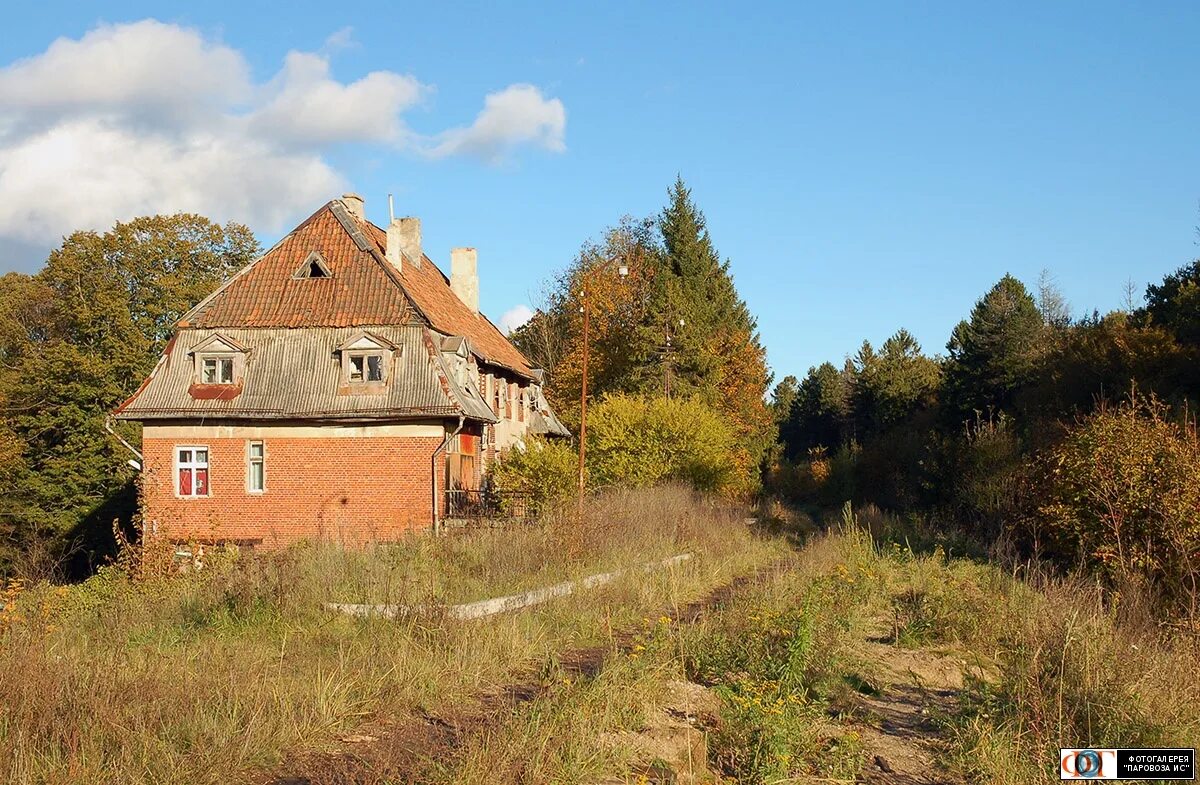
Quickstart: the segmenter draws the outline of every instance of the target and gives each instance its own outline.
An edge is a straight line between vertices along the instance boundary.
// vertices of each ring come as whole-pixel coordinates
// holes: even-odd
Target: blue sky
[[[952,327],[1005,271],[1032,283],[1047,268],[1077,313],[1118,308],[1127,279],[1142,287],[1195,257],[1200,189],[1200,4],[1027,3],[735,4],[478,4],[210,2],[177,7],[147,2],[68,3],[46,0],[12,7],[0,43],[0,270],[35,270],[64,231],[149,211],[191,209],[249,222],[267,244],[345,186],[364,194],[371,218],[387,221],[386,194],[395,193],[398,213],[422,216],[425,249],[441,264],[454,244],[479,248],[482,305],[495,318],[521,304],[536,305],[540,283],[568,262],[582,243],[625,215],[658,211],[677,172],[685,177],[759,324],[777,377],[854,352],[864,337],[878,343],[900,326],[910,329],[930,352],[941,352]],[[312,110],[303,128],[288,125],[306,109]],[[111,48],[142,48],[113,60]],[[59,37],[80,43],[47,51]]]

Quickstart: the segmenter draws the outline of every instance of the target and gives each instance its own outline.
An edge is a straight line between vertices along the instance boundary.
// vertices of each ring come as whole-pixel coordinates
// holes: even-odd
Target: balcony
[[[530,521],[535,515],[535,511],[529,494],[517,492],[499,492],[492,490],[476,490],[452,489],[446,491],[444,519],[449,526],[492,526]]]

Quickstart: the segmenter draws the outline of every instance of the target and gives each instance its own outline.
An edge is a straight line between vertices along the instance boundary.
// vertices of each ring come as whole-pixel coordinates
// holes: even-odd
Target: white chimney
[[[386,246],[385,255],[388,262],[398,271],[402,271],[403,267],[402,262],[402,238],[401,225],[398,219],[393,218],[386,232]]]
[[[451,248],[451,288],[461,301],[475,313],[479,312],[479,284],[477,270],[477,249],[467,247]]]
[[[365,221],[365,201],[363,197],[354,193],[347,193],[342,196],[343,202],[351,214],[361,221]]]
[[[416,217],[392,218],[387,231],[386,257],[397,269],[401,269],[402,254],[408,257],[415,267],[420,268],[422,256],[420,220]]]

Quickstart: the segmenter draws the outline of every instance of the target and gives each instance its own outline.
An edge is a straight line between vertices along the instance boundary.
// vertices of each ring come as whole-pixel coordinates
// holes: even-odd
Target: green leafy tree
[[[753,316],[736,291],[729,264],[718,255],[707,229],[705,219],[682,180],[678,178],[659,217],[641,221],[627,218],[595,243],[586,244],[572,264],[549,289],[544,307],[514,337],[519,347],[550,373],[546,392],[567,425],[577,426],[582,382],[582,294],[586,287],[590,334],[588,349],[588,388],[590,400],[611,394],[697,398],[726,417],[751,465],[758,466],[776,438],[776,424],[766,400],[771,377]],[[616,270],[625,266],[630,274],[622,279]]]
[[[1162,283],[1148,286],[1146,297],[1146,306],[1138,313],[1142,320],[1165,328],[1173,333],[1180,342],[1191,345],[1200,345],[1200,258],[1164,277]]]
[[[105,417],[138,386],[153,367],[180,316],[235,271],[250,262],[260,249],[249,229],[236,223],[221,227],[201,216],[181,214],[140,218],[116,225],[109,233],[77,232],[66,238],[37,276],[5,276],[0,282],[0,396],[6,411],[0,441],[16,442],[21,462],[11,471],[0,474],[0,491],[11,528],[23,537],[46,535],[66,538],[124,490],[134,475],[126,463],[128,457],[105,430]],[[112,520],[94,522],[96,526],[109,527]]]
[[[753,485],[744,451],[725,418],[697,399],[687,399],[614,395],[600,402],[589,417],[587,469],[592,486],[643,487],[670,481],[685,482],[700,490],[710,490],[735,495],[751,490]]]
[[[498,492],[503,505],[509,494],[520,494],[527,498],[534,512],[539,513],[557,503],[574,495],[577,490],[577,470],[576,453],[568,443],[529,437],[523,444],[507,452],[490,471],[489,481],[491,488]]]
[[[772,391],[769,407],[773,418],[776,423],[777,427],[787,420],[798,396],[799,390],[799,381],[794,375],[788,375],[775,385]]]
[[[1052,341],[1041,372],[1019,397],[1019,407],[1028,418],[1050,423],[1057,421],[1071,422],[1076,415],[1089,413],[1100,399],[1115,402],[1127,396],[1131,385],[1173,403],[1182,404],[1200,394],[1200,361],[1194,348],[1181,345],[1170,331],[1155,325],[1141,326],[1127,312],[1117,311],[1104,316],[1083,319]],[[1056,437],[1061,428],[1038,428],[1034,434],[1044,439]]]
[[[1024,285],[1011,275],[1005,275],[973,308],[969,319],[956,325],[948,345],[947,383],[952,412],[961,419],[970,419],[972,411],[1010,408],[1018,389],[1034,377],[1045,348],[1044,336],[1046,328],[1042,313]]]
[[[589,400],[611,393],[633,393],[641,390],[658,367],[655,347],[645,342],[639,327],[645,318],[650,280],[657,270],[658,248],[653,221],[626,218],[617,226],[606,231],[599,242],[585,244],[569,268],[561,273],[545,294],[545,305],[512,336],[515,344],[548,374],[547,394],[558,413],[570,427],[578,427],[583,364],[583,313],[585,289],[589,321],[588,368]],[[624,266],[629,274],[623,278],[617,271]]]
[[[793,460],[803,457],[810,449],[822,447],[832,450],[852,437],[851,409],[855,370],[851,364],[840,370],[827,362],[810,370],[799,386],[788,416],[779,428],[786,458]]]

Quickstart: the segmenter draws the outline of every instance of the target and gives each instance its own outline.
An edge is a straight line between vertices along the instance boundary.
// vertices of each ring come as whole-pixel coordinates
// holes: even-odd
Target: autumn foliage
[[[1188,606],[1200,599],[1200,445],[1194,421],[1173,419],[1168,408],[1155,397],[1136,394],[1116,406],[1103,406],[1079,422],[1062,442],[1043,457],[1041,467],[1043,481],[1037,513],[1038,522],[1050,545],[1067,559],[1077,559],[1102,575],[1110,585],[1119,586],[1131,579],[1153,583],[1159,595]],[[1193,614],[1199,609],[1187,607]]]

